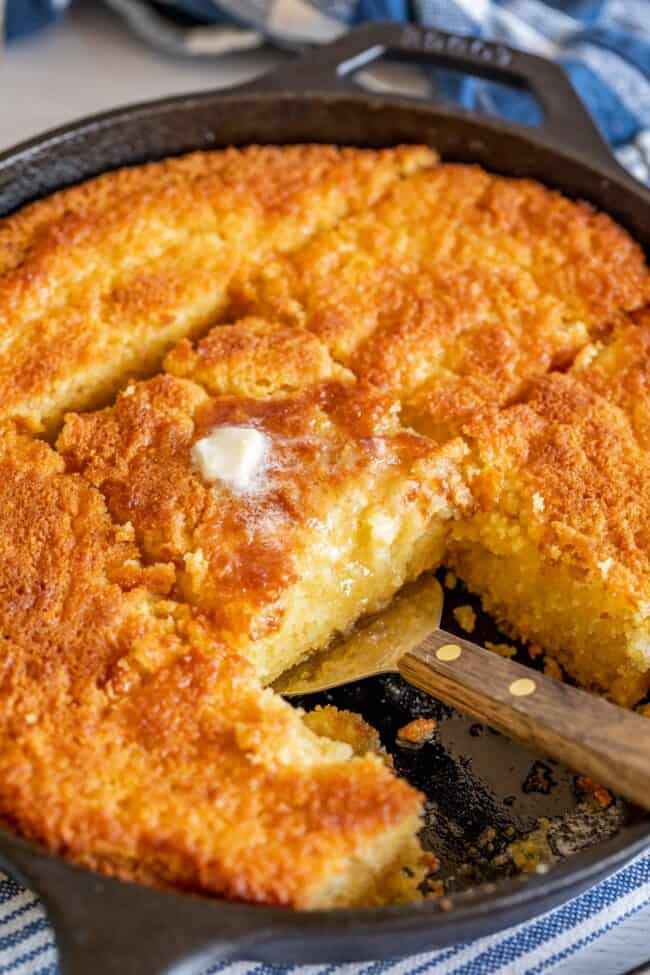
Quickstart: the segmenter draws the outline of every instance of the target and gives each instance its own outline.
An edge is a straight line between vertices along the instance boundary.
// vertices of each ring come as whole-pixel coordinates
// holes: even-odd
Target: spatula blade
[[[398,661],[403,654],[414,647],[439,626],[443,603],[443,593],[440,585],[433,574],[426,574],[415,582],[404,587],[384,610],[366,619],[348,636],[337,641],[285,673],[272,685],[276,691],[287,697],[313,693],[378,674],[397,670]]]

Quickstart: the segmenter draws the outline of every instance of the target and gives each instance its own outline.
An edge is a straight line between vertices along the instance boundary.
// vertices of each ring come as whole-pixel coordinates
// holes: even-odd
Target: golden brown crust
[[[530,381],[551,369],[566,366],[589,339],[606,331],[622,310],[638,308],[650,295],[650,281],[640,248],[609,218],[531,182],[492,176],[477,167],[442,165],[413,175],[397,184],[370,210],[350,217],[283,259],[267,263],[257,278],[250,275],[232,287],[232,300],[235,311],[262,313],[312,330],[327,344],[335,358],[364,378],[406,399],[406,420],[434,436],[448,436],[487,401],[500,404],[522,395]]]
[[[628,331],[603,352],[602,369],[596,349],[592,368],[584,356],[568,374],[555,373],[534,384],[524,401],[502,410],[492,410],[463,427],[472,453],[469,472],[476,506],[471,518],[455,524],[447,557],[469,587],[482,595],[485,607],[497,616],[505,631],[543,646],[579,684],[608,695],[620,704],[631,706],[644,696],[650,686],[650,490],[650,455],[640,435],[636,407],[645,408],[619,391],[616,373],[609,384],[603,380],[610,354],[618,344],[622,364],[631,347],[639,350],[638,338]],[[628,361],[627,384],[636,385]]]
[[[396,404],[387,396],[349,380],[318,383],[287,396],[259,399],[211,398],[193,381],[163,376],[129,387],[114,406],[98,413],[69,415],[57,445],[70,470],[78,471],[102,492],[112,516],[120,523],[132,523],[146,557],[175,562],[178,578],[176,593],[207,612],[215,627],[239,647],[280,627],[284,610],[277,602],[301,574],[300,566],[316,540],[315,530],[342,496],[361,488],[377,491],[382,479],[417,483],[418,463],[437,457],[436,448],[425,439],[401,428],[396,416]],[[191,459],[192,444],[222,426],[252,427],[268,436],[271,451],[262,485],[250,495],[239,494],[221,482],[206,483]],[[348,530],[352,534],[359,530],[352,523]]]
[[[259,685],[246,661],[213,639],[187,608],[166,600],[148,587],[167,580],[164,566],[143,568],[128,531],[112,525],[99,493],[76,474],[65,473],[60,458],[48,446],[6,430],[0,442],[0,545],[0,608],[5,644],[0,675],[0,809],[23,833],[76,860],[118,876],[251,900],[308,906],[339,865],[375,842],[382,832],[418,815],[420,799],[408,785],[396,781],[381,762],[371,757],[348,760],[349,749],[314,737],[302,724],[299,713]]]
[[[650,445],[650,310],[643,309],[628,320],[623,320],[606,344],[597,344],[586,347],[578,357],[572,369],[573,374],[597,393],[623,409],[641,446],[646,450]]]
[[[173,343],[162,373],[145,382],[131,382],[104,411],[69,415],[55,451],[9,426],[0,430],[0,617],[5,648],[0,667],[0,813],[24,833],[78,862],[126,879],[248,900],[311,907],[350,899],[365,868],[379,877],[416,828],[421,798],[374,754],[379,740],[362,720],[325,709],[306,719],[259,683],[272,636],[296,654],[325,641],[441,557],[452,517],[460,518],[452,545],[464,545],[463,528],[493,517],[517,529],[499,539],[511,562],[514,537],[525,538],[546,565],[563,566],[571,580],[614,595],[637,640],[634,675],[624,673],[626,646],[613,664],[582,662],[576,673],[630,701],[645,689],[650,538],[648,374],[650,318],[638,310],[650,297],[648,273],[637,245],[608,218],[531,182],[503,179],[469,166],[435,166],[431,151],[415,147],[377,153],[317,146],[207,152],[109,175],[35,204],[0,224],[0,310],[4,339],[0,368],[1,415],[18,415],[25,426],[55,426],[64,411],[106,399],[130,372],[152,372]],[[221,484],[206,485],[190,459],[195,440],[222,425],[253,426],[271,438],[271,458],[258,492],[240,496]],[[296,625],[301,614],[326,619],[323,632]],[[401,415],[434,441],[400,425]]]
[[[278,700],[270,708],[246,676],[244,663],[186,648],[184,654],[121,692],[110,687],[85,699],[75,708],[52,708],[13,737],[4,737],[0,753],[0,804],[21,831],[74,860],[123,878],[247,900],[306,906],[337,864],[374,841],[380,832],[418,813],[419,797],[409,786],[394,779],[384,765],[374,757],[302,763],[296,713]],[[295,753],[290,744],[297,737]]]
[[[256,398],[294,392],[310,384],[332,379],[353,379],[352,375],[333,360],[326,346],[312,333],[299,327],[285,326],[262,319],[246,318],[234,323],[214,328],[194,346],[189,340],[183,340],[166,357],[164,367],[166,371],[180,378],[192,379],[204,387],[211,395],[250,398]]]
[[[608,573],[610,580],[638,598],[647,598],[650,555],[650,456],[640,446],[626,414],[571,375],[556,374],[538,382],[525,402],[499,412],[492,412],[463,428],[478,456],[481,470],[474,487],[480,506],[488,510],[498,502],[502,510],[521,517],[539,549],[554,561],[567,561],[577,569],[603,579],[602,564],[613,561]]]
[[[109,238],[117,241],[122,234],[137,232],[134,215],[169,219],[174,211],[180,220],[211,210],[218,214],[237,197],[241,210],[293,217],[295,229],[299,221],[304,224],[298,232],[305,238],[331,221],[333,209],[338,216],[376,201],[395,178],[436,162],[435,152],[423,146],[405,146],[378,152],[324,145],[299,145],[286,147],[261,146],[196,153],[141,166],[116,170],[27,206],[3,221],[0,233],[0,274],[21,270],[24,285],[28,284],[26,271],[29,266],[35,274],[63,270],[65,279],[74,276],[75,268],[70,264],[69,245],[97,246]],[[219,229],[225,239],[236,240],[243,230],[237,213]],[[315,210],[301,209],[308,204]]]
[[[144,569],[132,537],[111,522],[100,494],[78,476],[65,475],[61,458],[43,443],[26,438],[8,427],[0,433],[0,494],[2,530],[0,534],[0,600],[3,638],[16,648],[14,653],[2,655],[3,678],[12,689],[12,707],[2,715],[8,721],[23,708],[19,685],[26,676],[46,688],[62,679],[66,692],[75,696],[90,683],[105,681],[124,650],[125,626],[144,601],[154,598],[149,589],[165,592],[173,583],[173,573],[164,564]]]
[[[378,732],[363,719],[360,715],[353,712],[341,710],[332,705],[319,706],[305,715],[304,722],[312,731],[319,735],[346,742],[352,749],[355,754],[362,755],[369,753],[380,754],[388,764],[392,766],[392,759],[383,749]]]
[[[127,374],[152,372],[172,343],[217,319],[224,308],[228,283],[235,272],[257,264],[270,254],[287,252],[349,213],[374,203],[395,179],[423,165],[431,165],[436,157],[424,147],[406,147],[380,152],[309,145],[279,148],[263,147],[202,153],[109,174],[36,203],[2,222],[0,229],[0,310],[4,355],[0,363],[1,415],[25,416],[35,425],[55,426],[66,408],[89,408],[113,394]]]

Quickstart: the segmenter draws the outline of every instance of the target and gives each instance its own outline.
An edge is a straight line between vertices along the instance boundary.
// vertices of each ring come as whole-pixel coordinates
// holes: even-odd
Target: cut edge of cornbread
[[[441,563],[449,521],[470,501],[461,471],[467,448],[459,438],[439,446],[400,424],[393,399],[364,384],[334,362],[323,343],[313,334],[259,319],[215,327],[194,347],[183,341],[166,359],[167,374],[128,387],[110,409],[90,414],[69,414],[57,445],[67,463],[99,488],[118,522],[130,521],[146,557],[172,559],[176,567],[176,595],[210,615],[223,638],[252,661],[261,680],[267,683],[350,628],[362,616],[382,608],[405,583]],[[267,464],[254,491],[240,494],[222,481],[207,482],[192,460],[193,445],[205,435],[231,425],[255,428],[267,438]]]
[[[200,615],[168,598],[165,566],[142,565],[130,531],[112,523],[99,492],[77,474],[66,472],[61,457],[48,445],[8,426],[0,428],[3,540],[0,589],[7,652],[0,661],[0,812],[23,834],[70,859],[126,879],[239,898],[304,907],[328,907],[376,896],[377,878],[413,839],[419,824],[422,797],[373,753],[372,735],[348,721],[347,741],[336,740],[337,725],[330,719],[316,734],[300,712],[259,682],[246,660],[213,638]],[[149,586],[164,583],[162,592]]]
[[[398,902],[410,893],[417,899],[417,883],[403,880],[404,869],[419,859],[420,846],[415,837],[422,824],[419,816],[412,816],[395,826],[389,828],[353,856],[344,860],[325,882],[312,888],[302,906],[308,910],[337,907],[378,906],[382,904]]]
[[[421,899],[420,886],[424,880],[428,869],[417,834],[422,823],[420,814],[409,817],[369,845],[367,849],[341,865],[341,871],[328,882],[311,892],[308,907],[341,906],[377,906],[390,903],[406,903]],[[359,714],[331,706],[319,707],[302,716],[303,725],[319,736],[347,744],[356,756],[374,755],[391,769],[393,759],[383,750],[378,733]]]
[[[360,616],[379,610],[405,582],[440,564],[444,555],[507,629],[546,645],[577,680],[591,689],[607,691],[618,703],[634,704],[650,686],[650,637],[644,607],[612,583],[619,569],[607,558],[592,575],[544,559],[526,532],[527,512],[508,520],[498,511],[457,520],[470,498],[467,477],[469,447],[459,438],[412,462],[409,477],[401,470],[365,473],[341,496],[318,495],[329,515],[318,524],[318,515],[295,542],[297,575],[272,608],[283,620],[277,631],[252,640],[247,654],[257,670],[251,699],[253,719],[249,716],[216,734],[231,734],[254,770],[334,768],[332,791],[323,780],[316,807],[322,817],[306,835],[319,849],[306,852],[297,844],[303,869],[294,878],[287,860],[279,857],[272,879],[249,862],[241,877],[226,845],[226,883],[221,888],[220,866],[208,863],[209,846],[176,844],[168,832],[169,874],[185,858],[191,862],[189,889],[313,909],[415,899],[415,883],[405,882],[403,868],[417,860],[422,797],[387,771],[371,734],[339,717],[314,721],[297,713],[257,681],[269,681],[352,626]],[[123,280],[118,274],[108,295],[134,333],[111,338],[91,379],[61,380],[56,393],[67,408],[100,406],[133,371],[151,373],[175,339],[200,335],[225,308],[227,283],[209,281],[199,273],[201,241],[159,268],[161,279]],[[259,320],[220,326],[193,349],[187,340],[167,355],[166,372],[199,383],[206,393],[222,397],[284,398],[312,381],[354,382],[354,376],[304,327],[280,330]],[[158,875],[156,826],[146,833],[145,847],[129,858],[110,833],[111,823],[103,839],[112,852],[83,850],[83,828],[76,849],[59,851],[76,860],[125,878],[165,883],[164,870]],[[122,583],[127,587],[129,575],[170,587],[174,576],[179,598],[190,597],[200,560],[155,568],[140,544]],[[48,271],[47,260],[60,260],[63,277],[77,272],[65,249],[77,233],[82,245],[93,220],[69,220],[63,210],[62,246],[36,248],[34,271]],[[26,399],[20,409],[35,431],[41,423],[51,433],[61,407],[56,398]],[[340,845],[335,843],[346,792],[366,805]],[[285,226],[272,214],[267,230],[280,254],[292,250],[291,234],[303,232],[295,221]],[[198,270],[175,313],[157,317],[193,264]],[[263,361],[272,346],[276,363],[292,360],[274,388]],[[503,200],[494,203],[500,221],[517,217],[505,187]],[[56,790],[33,801],[35,822],[40,810],[49,829],[48,804]],[[226,231],[230,243],[245,251],[234,216]],[[157,653],[144,642],[136,669],[152,664]],[[209,249],[221,272],[222,242],[216,233]],[[329,187],[339,220],[344,208],[340,186]],[[282,187],[274,187],[270,208],[283,206]],[[71,309],[81,322],[100,292],[85,306]],[[287,810],[291,813],[293,778],[287,773]],[[246,827],[238,834],[239,849],[248,853]],[[431,428],[432,440],[445,439],[449,430]],[[26,371],[25,379],[41,381],[44,373]],[[589,619],[591,625],[580,634],[575,621]],[[349,759],[363,783],[344,770]],[[83,826],[105,811],[96,806]],[[125,372],[124,351],[135,365]],[[116,534],[132,529],[115,521]],[[281,821],[292,837],[290,815]],[[146,824],[148,812],[145,805],[138,812]],[[33,325],[32,309],[27,308],[26,322]],[[44,372],[53,364],[41,356]],[[56,310],[53,306],[52,329],[56,333]],[[20,268],[13,284],[22,285]],[[323,197],[323,214],[331,201]],[[161,607],[160,592],[152,602]],[[4,253],[0,234],[0,265]]]
[[[414,465],[410,476],[369,477],[328,507],[328,517],[298,543],[296,559],[297,580],[281,597],[277,608],[283,620],[278,630],[250,644],[244,651],[254,662],[261,679],[267,683],[351,629],[360,618],[383,608],[404,584],[415,579],[425,570],[438,567],[442,561],[450,524],[465,494],[460,468],[465,454],[464,445],[457,440],[440,451],[440,456],[429,458]]]
[[[69,861],[120,880],[180,892],[184,892],[307,911],[367,907],[414,903],[423,899],[420,887],[428,872],[426,857],[417,835],[422,826],[421,813],[407,815],[397,824],[382,828],[347,856],[330,857],[322,862],[310,882],[295,894],[287,894],[279,883],[279,891],[253,892],[239,888],[236,878],[231,888],[216,892],[191,882],[180,887],[160,867],[163,861],[148,863],[142,851],[130,856],[118,851],[57,851]],[[15,829],[16,825],[11,819],[0,817],[0,822],[8,829]]]
[[[486,414],[463,428],[470,450],[475,510],[452,526],[447,560],[472,591],[481,596],[485,610],[494,614],[507,632],[541,645],[582,686],[607,695],[619,704],[633,706],[650,690],[650,488],[650,455],[647,450],[646,380],[648,375],[648,338],[637,325],[615,331],[609,341],[586,349],[567,373],[554,373],[534,384],[522,401],[503,410]],[[611,367],[618,361],[622,371]]]
[[[515,523],[509,523],[506,528],[502,519],[495,515],[455,530],[446,561],[459,575],[470,591],[480,595],[483,608],[495,617],[501,628],[515,637],[540,644],[548,655],[558,660],[569,676],[585,688],[608,696],[620,705],[633,706],[650,690],[650,620],[626,596],[602,580],[582,578],[568,567],[552,564],[542,559],[536,547],[524,537]],[[515,543],[516,553],[492,550],[500,532]]]

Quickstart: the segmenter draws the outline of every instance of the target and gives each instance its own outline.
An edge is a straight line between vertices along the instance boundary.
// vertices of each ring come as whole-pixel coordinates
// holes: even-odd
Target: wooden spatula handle
[[[556,759],[646,809],[650,809],[650,720],[569,685],[552,679],[451,634],[438,630],[400,659],[399,671],[406,680],[462,712],[476,718],[516,740]]]

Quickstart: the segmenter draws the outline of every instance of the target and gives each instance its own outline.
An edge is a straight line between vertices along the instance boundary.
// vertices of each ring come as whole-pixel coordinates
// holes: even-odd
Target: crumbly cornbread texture
[[[622,310],[639,307],[649,295],[647,271],[640,248],[609,218],[530,181],[501,178],[471,166],[443,165],[429,167],[394,185],[375,206],[343,220],[282,259],[266,262],[261,272],[233,285],[233,301],[236,311],[262,313],[312,330],[327,344],[335,358],[363,378],[401,397],[406,421],[436,438],[453,435],[464,421],[488,403],[503,404],[523,394],[529,381],[551,369],[565,367],[590,338],[606,334]]]
[[[390,599],[403,582],[447,559],[511,629],[545,645],[579,681],[631,704],[648,688],[648,410],[647,373],[649,276],[638,246],[609,218],[531,182],[500,178],[468,166],[440,165],[426,147],[373,151],[301,146],[203,153],[111,174],[38,202],[0,223],[0,501],[0,815],[23,833],[73,860],[126,879],[252,901],[311,907],[413,897],[421,796],[392,773],[373,733],[361,720],[326,708],[306,718],[262,684]],[[254,486],[243,490],[205,479],[192,460],[195,443],[223,426],[254,428],[270,446]],[[33,435],[39,430],[58,437],[55,449]]]
[[[478,507],[472,517],[455,525],[449,558],[467,584],[483,595],[485,607],[525,638],[538,642],[557,657],[568,673],[585,686],[609,693],[618,703],[632,705],[646,693],[650,684],[650,461],[648,442],[650,316],[642,324],[622,327],[607,346],[586,348],[568,374],[553,374],[535,384],[524,402],[474,420],[463,430],[472,449],[477,473],[472,486]]]
[[[436,159],[428,148],[408,147],[378,152],[309,145],[283,148],[265,147],[199,153],[146,166],[118,171],[56,194],[7,218],[0,227],[0,326],[3,342],[0,364],[0,416],[19,416],[48,429],[58,424],[65,409],[92,407],[115,393],[127,373],[152,373],[174,341],[205,328],[223,312],[232,276],[298,246],[345,215],[372,205],[394,180]]]
[[[0,607],[4,643],[0,667],[0,806],[3,816],[28,836],[73,859],[116,876],[243,899],[310,907],[361,898],[404,846],[410,849],[421,803],[417,792],[394,778],[384,762],[372,753],[354,758],[351,746],[312,734],[298,712],[260,684],[248,662],[212,636],[199,615],[163,595],[170,584],[167,565],[143,566],[129,531],[112,523],[99,492],[78,475],[64,473],[62,459],[48,446],[7,429],[0,437]]]
[[[69,415],[57,445],[70,470],[78,471],[101,491],[117,523],[131,523],[147,559],[172,560],[176,571],[175,597],[201,608],[220,637],[249,656],[262,680],[270,681],[307,654],[349,628],[360,615],[381,608],[401,585],[442,559],[448,522],[470,500],[459,472],[466,450],[458,439],[442,447],[400,425],[395,401],[334,366],[324,348],[320,352],[324,381],[312,382],[308,366],[303,373],[307,384],[296,390],[303,354],[300,345],[285,344],[284,355],[274,362],[277,335],[252,322],[250,338],[256,349],[265,338],[272,354],[259,357],[265,397],[210,396],[193,380],[164,375],[128,387],[113,406],[100,412]],[[220,427],[252,428],[265,435],[271,446],[258,482],[248,490],[240,493],[222,482],[206,483],[192,460],[192,444]],[[184,372],[201,378],[212,388],[218,388],[225,359],[218,357],[211,369],[210,357],[229,325],[212,332],[195,353],[196,367]],[[233,380],[252,385],[240,375],[236,355]],[[231,327],[245,335],[247,323]]]

